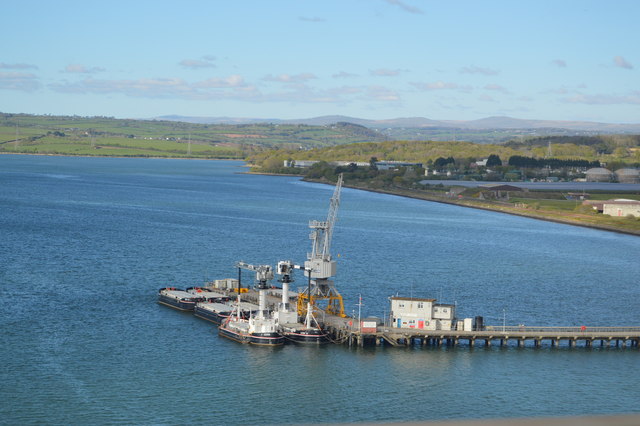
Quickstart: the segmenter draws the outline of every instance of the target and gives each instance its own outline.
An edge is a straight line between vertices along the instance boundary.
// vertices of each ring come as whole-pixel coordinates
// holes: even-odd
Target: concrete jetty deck
[[[605,347],[639,347],[640,339],[640,327],[588,327],[584,329],[580,327],[504,327],[493,327],[489,326],[482,330],[466,331],[421,330],[384,327],[379,327],[376,333],[363,333],[357,330],[340,331],[336,330],[343,340],[362,346],[370,342],[378,346],[385,343],[395,346],[424,345],[439,346],[443,345],[456,346],[460,344],[465,344],[471,347],[478,345],[489,347],[495,344],[505,346],[513,342],[519,347],[529,345],[539,347],[546,343],[553,347],[565,346],[574,347],[581,345],[587,347],[598,345]]]

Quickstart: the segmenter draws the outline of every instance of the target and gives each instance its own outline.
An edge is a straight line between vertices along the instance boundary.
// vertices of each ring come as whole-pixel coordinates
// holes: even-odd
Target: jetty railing
[[[630,332],[635,333],[640,332],[640,327],[634,326],[610,327],[573,326],[567,327],[527,326],[523,325],[517,326],[488,325],[483,328],[483,331],[506,332],[532,332],[551,333],[555,332],[568,333],[573,333],[588,332],[593,333],[626,332]]]

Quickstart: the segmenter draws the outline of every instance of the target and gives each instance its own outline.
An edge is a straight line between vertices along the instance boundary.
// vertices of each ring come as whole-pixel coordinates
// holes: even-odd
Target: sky
[[[3,2],[0,32],[0,112],[128,118],[151,118],[166,115],[292,119],[339,115],[370,119],[424,117],[439,120],[471,120],[494,116],[507,116],[526,119],[640,123],[640,1],[634,0],[495,0],[311,0],[107,1],[23,0]]]

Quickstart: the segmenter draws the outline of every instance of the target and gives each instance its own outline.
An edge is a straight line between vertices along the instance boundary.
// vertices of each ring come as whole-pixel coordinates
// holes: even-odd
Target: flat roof
[[[430,302],[434,302],[437,300],[435,299],[422,298],[406,297],[394,296],[390,298],[390,300],[394,300],[411,301],[417,301]]]

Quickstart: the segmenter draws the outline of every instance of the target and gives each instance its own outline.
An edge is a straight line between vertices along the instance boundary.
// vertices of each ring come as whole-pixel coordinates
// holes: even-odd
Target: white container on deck
[[[473,318],[464,318],[463,323],[464,321],[464,331],[473,331]]]

